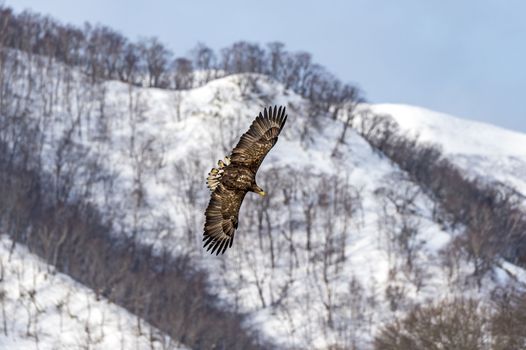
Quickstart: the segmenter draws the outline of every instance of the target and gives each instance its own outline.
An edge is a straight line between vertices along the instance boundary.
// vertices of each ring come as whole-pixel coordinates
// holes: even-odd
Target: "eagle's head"
[[[251,188],[250,191],[254,192],[258,194],[263,197],[266,195],[265,191],[256,184],[254,183]]]

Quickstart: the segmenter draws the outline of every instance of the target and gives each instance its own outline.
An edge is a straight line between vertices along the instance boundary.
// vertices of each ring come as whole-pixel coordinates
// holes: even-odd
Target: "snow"
[[[72,89],[88,88],[96,97],[103,92],[104,100],[92,100],[88,93],[68,111],[61,103],[55,105],[54,123],[46,130],[45,165],[52,172],[56,160],[55,149],[80,107],[93,112],[79,123],[79,129],[72,137],[84,156],[76,158],[99,160],[103,169],[115,177],[110,189],[95,184],[91,200],[109,215],[114,213],[116,232],[139,231],[138,240],[171,250],[173,254],[187,253],[196,265],[209,273],[209,289],[220,297],[224,308],[248,315],[248,324],[281,347],[324,349],[332,347],[370,349],[376,330],[415,305],[456,295],[467,295],[484,299],[495,287],[526,278],[522,270],[512,266],[496,267],[495,278],[487,276],[480,291],[469,278],[473,271],[469,262],[459,261],[453,272],[445,266],[442,251],[456,234],[433,220],[434,203],[409,177],[388,159],[374,151],[359,134],[349,129],[345,142],[334,152],[343,125],[339,120],[322,119],[323,127],[315,127],[317,121],[308,119],[309,102],[276,82],[259,75],[235,75],[212,81],[201,87],[185,91],[173,91],[134,87],[115,81],[89,87],[78,77]],[[210,196],[205,181],[207,172],[227,154],[263,107],[276,104],[287,105],[289,117],[277,144],[266,158],[258,173],[257,182],[269,194],[264,200],[250,193],[242,204],[236,242],[223,256],[212,256],[201,249],[204,212]],[[466,121],[410,106],[372,105],[373,111],[392,115],[407,133],[418,134],[421,140],[439,143],[450,158],[470,175],[487,175],[526,191],[526,151],[523,146],[526,136],[483,124]],[[79,305],[85,320],[64,333],[64,341],[85,339],[86,306]],[[93,310],[97,304],[88,290],[77,285],[72,288],[76,300],[89,300]],[[402,230],[408,228],[416,230],[409,243],[412,252],[404,252],[399,242]],[[311,222],[312,246],[307,248],[307,206],[310,202],[316,209]],[[51,288],[49,273],[30,288]],[[133,332],[134,317],[127,314],[128,324],[127,331]],[[39,322],[43,339],[52,331]],[[120,345],[112,338],[104,339],[109,348]],[[5,341],[26,342],[25,338],[10,336]],[[108,313],[106,324],[118,330]],[[59,282],[52,280],[60,288],[54,295],[64,296]],[[24,326],[24,318],[20,318],[14,330]],[[122,333],[117,339],[131,339],[132,335]],[[33,103],[38,106],[41,98],[36,95]],[[82,174],[75,180],[82,186]],[[140,336],[133,344],[143,344]],[[14,260],[4,266],[17,266]],[[410,254],[412,266],[406,264]],[[57,317],[50,313],[54,325]],[[16,291],[9,297],[15,301]]]
[[[406,306],[431,298],[438,298],[441,290],[447,290],[447,279],[443,270],[436,268],[422,286],[417,287],[401,275],[392,277],[393,264],[402,264],[385,238],[387,227],[379,227],[383,210],[394,216],[393,230],[401,224],[394,208],[384,201],[377,191],[397,181],[404,182],[400,187],[416,193],[419,188],[386,158],[374,152],[366,141],[350,129],[345,145],[339,145],[337,157],[330,157],[342,128],[341,122],[328,120],[321,129],[308,126],[308,137],[302,137],[301,129],[310,122],[304,117],[309,103],[290,91],[285,94],[281,85],[266,79],[258,79],[257,94],[244,95],[239,85],[240,76],[231,76],[213,81],[203,87],[183,92],[133,88],[130,96],[148,102],[137,122],[136,144],[150,140],[156,152],[162,152],[163,166],[151,171],[150,176],[144,178],[144,188],[148,198],[147,211],[142,223],[154,225],[161,218],[169,218],[176,229],[162,235],[163,245],[172,247],[174,252],[189,251],[210,274],[210,288],[225,302],[225,306],[250,314],[250,324],[281,346],[322,348],[341,343],[347,329],[339,331],[325,327],[327,315],[326,304],[330,297],[335,309],[333,317],[343,326],[352,324],[358,343],[366,347],[379,324],[398,313],[390,311],[384,296],[388,285],[403,285],[408,300]],[[255,246],[258,235],[248,220],[259,210],[259,197],[248,195],[241,210],[239,228],[234,247],[222,257],[211,256],[202,251],[200,238],[204,211],[209,195],[204,182],[206,174],[216,161],[224,157],[271,96],[273,101],[288,105],[289,118],[279,141],[267,157],[258,174],[258,182],[269,194],[276,258],[269,258],[270,243],[264,240],[261,246]],[[319,212],[314,224],[313,252],[305,251],[305,227],[300,197],[304,186],[316,199],[319,186],[331,186],[336,182],[340,184],[340,192],[362,199],[352,213],[336,210],[330,224],[335,234],[343,234],[343,264],[331,264],[327,284],[319,283],[325,273],[321,258],[328,231],[325,216]],[[133,132],[124,106],[129,105],[130,91],[117,81],[105,84],[115,133],[109,135],[112,148],[112,159],[107,167],[118,165],[119,176],[115,185],[121,195],[115,199],[121,202],[133,183],[134,170],[127,140]],[[432,201],[420,192],[414,203],[416,215],[410,216],[421,232],[416,240],[424,242],[415,257],[416,262],[430,267],[439,263],[439,251],[449,242],[451,234],[442,230],[431,218]],[[196,202],[188,203],[187,180],[182,183],[173,170],[186,164],[188,158],[197,159],[198,187],[188,187],[196,195]],[[363,316],[348,316],[345,309],[350,306],[349,291],[351,279],[364,290],[364,299],[375,299],[373,310],[361,304]],[[272,188],[276,179],[291,176],[302,184],[291,184],[295,192],[292,202],[286,206],[280,189]],[[191,247],[183,245],[187,231],[192,232]],[[292,257],[287,249],[288,242],[293,242],[297,252]],[[153,242],[157,239],[144,233],[142,239]],[[286,239],[291,222],[298,224]],[[179,115],[175,114],[173,101],[178,101]],[[279,297],[283,293],[281,302],[272,306]],[[105,151],[107,146],[102,145],[96,148]],[[358,321],[362,317],[368,321]]]
[[[141,130],[163,145],[166,166],[157,172],[158,184],[146,184],[151,204],[150,215],[161,217],[163,212],[177,223],[182,220],[181,213],[188,209],[197,218],[190,228],[196,236],[192,250],[201,260],[202,266],[209,271],[211,288],[225,301],[225,307],[233,307],[251,315],[251,324],[282,346],[322,348],[342,342],[342,332],[324,328],[328,293],[324,288],[330,288],[338,310],[335,317],[355,330],[358,343],[366,347],[378,326],[414,304],[447,297],[453,293],[445,270],[440,264],[440,252],[450,241],[453,233],[445,231],[431,219],[432,201],[421,193],[417,195],[413,209],[417,214],[409,216],[420,232],[414,240],[419,248],[414,258],[415,264],[422,267],[423,283],[418,285],[402,273],[402,258],[392,251],[384,233],[402,224],[393,206],[385,204],[377,193],[379,189],[393,186],[410,191],[418,191],[418,186],[410,182],[404,174],[388,160],[374,152],[358,134],[350,131],[345,145],[339,146],[340,157],[330,157],[342,127],[338,121],[327,122],[320,131],[310,126],[308,138],[302,140],[299,130],[308,122],[304,116],[308,103],[290,91],[286,96],[274,92],[283,90],[282,85],[264,80],[258,82],[258,94],[244,96],[238,85],[239,75],[213,81],[201,88],[184,92],[184,97],[180,101],[181,119],[172,119],[168,102],[179,93],[152,89],[140,92],[152,107],[146,111]],[[266,159],[258,175],[258,182],[266,188],[274,175],[295,174],[303,177],[303,186],[316,189],[322,176],[332,177],[349,184],[362,199],[362,207],[352,218],[342,243],[345,247],[345,264],[329,276],[329,287],[319,283],[324,268],[304,250],[305,232],[301,224],[292,238],[301,249],[296,266],[289,271],[290,257],[279,255],[273,265],[268,256],[269,245],[254,247],[257,238],[246,217],[258,209],[256,196],[248,196],[241,210],[239,232],[234,247],[223,257],[210,256],[200,251],[200,232],[202,225],[202,213],[208,198],[205,187],[194,188],[201,201],[193,210],[175,206],[176,198],[182,200],[179,186],[170,187],[165,184],[173,179],[172,166],[182,162],[189,156],[206,160],[198,166],[203,179],[209,169],[228,152],[264,105],[268,95],[289,107],[289,120],[278,143]],[[287,209],[280,192],[268,190],[276,209],[271,212],[274,239],[286,246],[286,240],[280,240],[280,231],[287,229],[287,220],[301,222],[301,203],[297,199]],[[351,277],[366,291],[364,298],[376,298],[374,309],[362,310],[369,323],[362,326],[350,324],[359,322],[346,314]],[[406,299],[398,310],[391,311],[384,294],[388,287],[402,289]],[[320,249],[327,233],[321,220],[315,228],[314,244]],[[268,306],[269,302],[278,297],[275,290],[286,290],[284,305]],[[335,231],[341,229],[347,213],[339,213],[331,222]],[[396,220],[379,228],[383,207]],[[488,288],[481,291],[468,287],[462,293],[485,295],[494,284],[488,280]],[[166,236],[166,245],[181,241],[181,233],[173,232]],[[461,149],[462,141],[450,142],[449,152]],[[470,275],[470,267],[466,264],[457,272],[462,276]],[[477,141],[474,136],[467,149],[478,150]],[[446,139],[447,130],[432,130]],[[113,89],[111,95],[120,100],[118,91]],[[280,254],[286,254],[286,249],[279,247]],[[393,266],[397,267],[397,275],[393,276]],[[484,150],[479,150],[477,155],[485,155]]]
[[[59,273],[28,251],[25,247],[18,245],[11,251],[12,241],[5,235],[0,235],[0,263],[2,274],[0,285],[1,304],[0,339],[0,349],[29,349],[52,350],[67,349],[138,349],[187,349],[176,344],[158,330],[141,319],[139,329],[137,317],[127,311],[96,295],[93,291],[78,283],[66,275]]]
[[[414,106],[398,104],[375,104],[369,106],[373,112],[392,116],[403,130],[412,136],[418,136],[419,140],[440,145],[446,156],[470,175],[498,181],[513,187],[526,196],[526,134],[505,129],[489,124],[460,118]]]

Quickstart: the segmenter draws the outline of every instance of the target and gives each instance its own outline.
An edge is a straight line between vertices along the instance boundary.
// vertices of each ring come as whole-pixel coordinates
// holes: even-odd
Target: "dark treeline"
[[[435,145],[419,142],[417,138],[409,138],[401,133],[395,121],[387,116],[375,116],[364,120],[356,128],[370,142],[372,146],[383,153],[409,174],[416,183],[435,199],[438,204],[433,213],[435,221],[453,227],[464,224],[465,232],[452,243],[450,249],[462,249],[474,266],[474,274],[478,281],[502,258],[521,266],[526,266],[526,216],[521,209],[522,197],[507,187],[494,184],[484,184],[476,179],[472,180],[466,178],[457,167],[444,157],[439,147]]]
[[[239,73],[257,73],[269,76],[316,104],[319,109],[328,112],[330,107],[348,101],[355,101],[358,97],[358,92],[355,86],[343,83],[320,65],[313,62],[311,54],[305,52],[288,52],[283,43],[277,42],[268,43],[265,47],[244,41],[239,41],[217,52],[201,43],[196,46],[188,57],[177,56],[155,37],[147,38],[132,42],[118,32],[106,26],[85,24],[83,28],[63,24],[51,18],[27,11],[15,15],[10,7],[0,7],[0,45],[31,54],[42,55],[79,68],[93,80],[118,80],[136,85],[169,89],[187,89],[202,85],[213,79]]]

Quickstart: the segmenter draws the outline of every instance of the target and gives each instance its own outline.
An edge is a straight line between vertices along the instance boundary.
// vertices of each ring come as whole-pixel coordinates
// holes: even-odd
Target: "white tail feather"
[[[229,165],[231,163],[230,159],[231,158],[227,156],[224,160],[219,160],[218,163],[218,168],[212,168],[208,175],[207,180],[207,185],[210,190],[213,191],[216,189],[220,182],[225,167]]]

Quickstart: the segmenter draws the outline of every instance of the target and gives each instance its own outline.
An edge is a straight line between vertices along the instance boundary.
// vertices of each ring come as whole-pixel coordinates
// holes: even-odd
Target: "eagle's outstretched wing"
[[[242,135],[238,143],[232,152],[231,159],[232,163],[247,167],[255,173],[258,169],[266,155],[275,144],[282,129],[286,121],[287,117],[285,113],[285,107],[275,107],[265,108],[263,113],[260,113],[258,117],[254,120],[249,129],[246,133]]]
[[[211,253],[216,252],[216,255],[224,253],[227,247],[231,247],[233,242],[235,231],[238,226],[238,215],[240,207],[246,193],[246,191],[242,191],[227,189],[224,185],[219,184],[212,194],[209,204],[205,212],[206,219],[205,223],[203,240],[205,249],[208,245],[207,251],[212,249]]]

